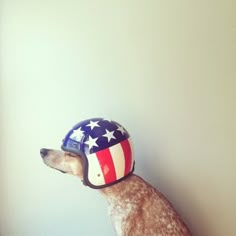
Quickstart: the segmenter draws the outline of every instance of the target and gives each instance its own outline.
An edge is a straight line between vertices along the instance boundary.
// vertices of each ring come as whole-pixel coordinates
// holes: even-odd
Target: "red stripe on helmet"
[[[130,139],[127,139],[125,140],[120,143],[122,147],[124,153],[125,161],[125,176],[130,173],[133,161],[132,163],[132,153],[131,146],[129,140]]]
[[[115,181],[117,179],[114,165],[113,161],[109,148],[102,150],[97,152],[96,155],[98,159],[100,166],[104,176],[105,183],[108,184]]]

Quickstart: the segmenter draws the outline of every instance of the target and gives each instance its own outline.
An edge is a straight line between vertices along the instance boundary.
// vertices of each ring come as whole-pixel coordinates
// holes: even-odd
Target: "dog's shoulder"
[[[110,205],[110,215],[118,235],[127,235],[131,236],[146,235],[182,235],[190,235],[188,230],[183,222],[174,209],[171,203],[155,188],[140,177],[136,175],[133,175],[121,182],[119,189],[114,196],[115,198]]]

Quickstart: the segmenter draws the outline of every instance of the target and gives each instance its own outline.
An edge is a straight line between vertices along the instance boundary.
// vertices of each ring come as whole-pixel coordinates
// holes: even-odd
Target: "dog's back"
[[[127,236],[190,236],[191,234],[187,227],[176,212],[173,207],[166,199],[163,195],[137,175],[133,174],[119,183],[101,190],[106,197],[109,203],[111,219],[118,235]]]

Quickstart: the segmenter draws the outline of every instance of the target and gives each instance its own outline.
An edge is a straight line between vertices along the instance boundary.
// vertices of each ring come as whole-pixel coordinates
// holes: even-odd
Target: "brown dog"
[[[100,191],[106,198],[109,204],[111,220],[118,236],[123,236],[190,236],[191,234],[187,227],[173,208],[171,204],[167,201],[163,195],[137,175],[131,173],[131,175],[118,183],[111,186],[100,189]],[[83,161],[81,157],[72,153],[55,150],[41,149],[41,155],[45,164],[57,170],[77,176],[83,180]]]
[[[114,121],[100,118],[94,118],[83,121],[74,126],[67,134],[63,140],[62,151],[57,150],[41,149],[40,153],[46,165],[62,172],[71,174],[79,177],[88,186],[95,189],[99,189],[108,201],[111,219],[118,236],[191,236],[190,232],[172,206],[161,193],[137,175],[133,174],[134,168],[134,161],[131,140],[129,134],[121,125]]]

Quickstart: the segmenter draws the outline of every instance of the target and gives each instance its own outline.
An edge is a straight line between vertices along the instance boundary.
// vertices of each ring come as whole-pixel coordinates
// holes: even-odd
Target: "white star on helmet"
[[[90,135],[89,138],[85,143],[89,146],[89,150],[90,150],[94,147],[98,147],[97,143],[96,142],[98,138],[94,138],[94,140]]]
[[[112,139],[116,139],[114,135],[114,132],[116,131],[108,131],[106,128],[106,134],[102,135],[108,139],[108,142],[112,141],[110,140]]]
[[[91,129],[92,130],[96,127],[100,127],[98,124],[99,121],[95,121],[95,122],[91,120],[89,124],[85,126],[89,126]]]

